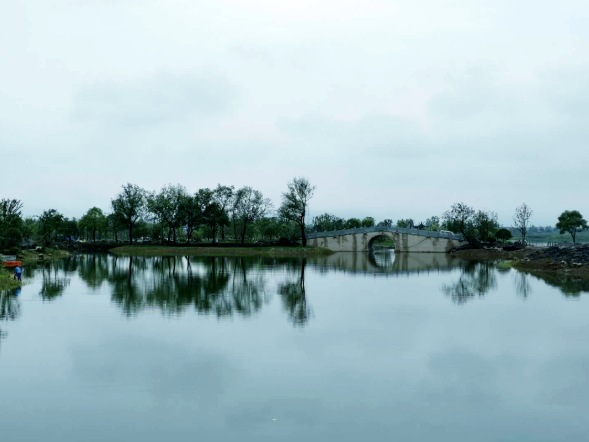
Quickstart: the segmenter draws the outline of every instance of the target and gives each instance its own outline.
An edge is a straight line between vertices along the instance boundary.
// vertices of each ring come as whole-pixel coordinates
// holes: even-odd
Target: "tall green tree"
[[[193,232],[198,228],[203,221],[203,213],[201,203],[198,192],[195,196],[187,195],[184,197],[182,205],[183,207],[185,217],[184,221],[186,229],[187,237],[187,243],[190,243],[192,236]]]
[[[475,227],[478,233],[478,239],[482,241],[493,241],[495,238],[495,234],[499,228],[498,217],[497,213],[491,211],[487,211],[479,210],[474,217],[474,221]]]
[[[346,223],[345,228],[348,229],[360,228],[362,226],[362,222],[361,221],[359,218],[351,218],[346,221]]]
[[[478,246],[478,239],[474,220],[476,213],[473,208],[463,203],[454,203],[450,210],[444,213],[443,218],[445,224],[444,229],[456,232],[456,231],[460,232],[469,243],[474,246]]]
[[[267,198],[263,198],[263,193],[248,186],[246,186],[239,189],[236,193],[236,203],[235,212],[242,225],[241,240],[241,244],[244,245],[248,225],[263,218],[272,207],[272,202]]]
[[[21,215],[21,211],[23,207],[23,203],[19,200],[15,199],[2,199],[0,202],[0,234],[5,230],[9,228],[14,228],[21,229],[22,219]]]
[[[362,220],[361,225],[361,226],[367,228],[376,226],[375,225],[375,219],[372,217],[366,217]]]
[[[451,210],[444,213],[443,218],[442,229],[454,232],[460,232],[471,245],[478,247],[480,242],[493,241],[496,233],[499,227],[497,220],[497,213],[490,211],[485,211],[481,210],[477,211],[471,207],[463,203],[457,203],[452,206]]]
[[[223,186],[220,184],[218,184],[217,188],[214,189],[214,197],[215,201],[220,205],[221,210],[225,212],[228,217],[229,211],[231,207],[233,199],[234,193],[234,186]],[[225,229],[226,225],[224,223],[221,227],[221,239],[224,240],[225,238]]]
[[[147,196],[147,206],[149,211],[168,224],[169,231],[173,236],[173,242],[177,243],[176,233],[176,229],[184,224],[186,213],[184,205],[188,196],[188,193],[185,188],[179,184],[175,186],[172,185],[164,186],[158,194],[154,193]]]
[[[402,228],[413,228],[415,224],[413,220],[414,219],[401,219],[397,221],[397,227]]]
[[[77,238],[79,231],[78,226],[78,222],[75,217],[71,219],[65,218],[63,224],[62,229],[61,229],[65,237],[72,243],[76,237]]]
[[[81,221],[86,228],[91,232],[93,238],[93,242],[96,242],[96,232],[105,229],[106,225],[106,218],[103,212],[99,207],[93,207],[87,211],[87,212],[81,219]]]
[[[144,215],[146,206],[146,191],[142,188],[136,185],[128,183],[122,186],[123,190],[116,198],[111,201],[112,207],[115,214],[117,214],[129,230],[129,242],[132,243],[133,233],[133,228]]]
[[[278,211],[280,217],[286,220],[294,222],[299,226],[301,234],[302,245],[306,247],[307,239],[305,232],[305,220],[308,208],[309,201],[313,198],[316,186],[312,186],[308,179],[303,177],[295,177],[292,181],[287,184],[287,191],[282,194],[282,203]]]
[[[31,217],[24,218],[22,230],[23,238],[27,241],[37,236],[38,231],[38,221]]]
[[[496,238],[502,242],[504,242],[512,238],[512,234],[510,230],[504,228],[500,228],[496,233]]]
[[[227,213],[221,206],[219,203],[213,200],[204,208],[203,219],[205,223],[209,228],[211,233],[212,242],[215,243],[216,241],[217,233],[219,229],[222,229],[229,224],[229,219]]]
[[[63,224],[64,219],[63,215],[58,212],[54,209],[50,209],[43,212],[38,221],[39,227],[39,232],[44,243],[44,244],[49,245],[52,243],[55,232],[60,229],[62,222]]]
[[[4,233],[4,248],[10,248],[20,246],[23,238],[20,230],[12,227],[7,229]]]
[[[585,220],[579,211],[575,210],[570,211],[566,210],[558,217],[558,221],[555,227],[560,230],[560,234],[564,234],[568,232],[571,236],[573,240],[573,243],[576,243],[576,237],[577,233],[587,229],[588,227],[587,221]]]
[[[426,230],[431,231],[437,231],[441,230],[439,217],[435,216],[431,216],[433,217],[427,219],[425,225],[426,223]]]
[[[326,213],[321,215],[320,215],[313,218],[313,228],[315,232],[324,232],[340,230],[345,229],[346,224],[346,220],[331,214]]]
[[[118,237],[118,231],[126,227],[123,219],[121,219],[120,215],[116,213],[112,213],[106,216],[106,226],[113,234],[114,238],[117,243],[119,242]]]
[[[199,205],[202,216],[202,221],[209,229],[213,243],[216,242],[217,233],[220,229],[229,224],[229,219],[227,213],[223,208],[216,197],[217,196],[215,191],[207,188],[203,189],[199,189],[195,197]]]
[[[265,217],[256,223],[259,227],[260,233],[263,239],[273,239],[279,237],[280,234],[281,222],[277,217]]]

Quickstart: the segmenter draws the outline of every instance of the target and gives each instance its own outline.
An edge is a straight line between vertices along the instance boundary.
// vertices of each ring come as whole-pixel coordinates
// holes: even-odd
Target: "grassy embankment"
[[[12,269],[8,269],[0,268],[0,291],[13,289],[21,286],[22,284],[21,282],[13,279],[13,275],[14,273]]]
[[[44,256],[43,261],[51,260],[60,259],[67,257],[71,255],[69,252],[62,250],[57,249],[45,248],[43,253],[38,252],[34,251],[23,251],[16,256],[22,257],[21,261],[23,262],[23,265],[30,264],[38,262],[40,253]]]
[[[526,261],[517,261],[513,263],[513,268],[536,276],[548,275],[574,278],[584,280],[589,280],[589,265],[584,265],[580,267],[573,268],[567,267],[559,267],[557,261],[550,259],[540,259],[542,260]]]
[[[17,260],[22,261],[23,265],[38,263],[39,260],[39,255],[43,254],[44,257],[43,261],[46,261],[60,259],[70,256],[70,253],[66,251],[55,249],[45,248],[43,253],[41,253],[34,251],[22,251],[17,254]],[[12,289],[22,286],[22,283],[13,279],[14,272],[14,268],[8,268],[0,267],[0,291]]]
[[[529,247],[518,250],[508,252],[508,251],[492,249],[472,249],[462,250],[451,253],[451,255],[457,257],[468,260],[494,260],[513,261],[525,259],[525,258],[539,249],[535,247]]]
[[[264,257],[301,257],[320,256],[332,254],[333,252],[325,248],[313,247],[229,247],[179,247],[157,246],[122,246],[110,250],[110,252],[118,254],[142,256],[180,255],[189,256],[241,256]]]
[[[16,254],[17,261],[22,261],[23,265],[37,263],[39,260],[39,256],[43,254],[43,259],[44,261],[60,259],[67,257],[71,255],[69,252],[62,250],[49,248],[45,248],[42,252],[33,251],[29,250],[21,251]]]

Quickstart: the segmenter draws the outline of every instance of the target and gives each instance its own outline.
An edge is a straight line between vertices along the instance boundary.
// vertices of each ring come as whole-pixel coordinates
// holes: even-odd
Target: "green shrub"
[[[507,270],[512,268],[513,267],[513,263],[510,261],[501,261],[495,265],[500,270]]]
[[[496,232],[496,238],[502,242],[504,242],[512,238],[512,234],[510,230],[503,228]]]
[[[6,250],[7,254],[10,255],[18,255],[22,253],[22,252],[21,248],[14,246],[16,247],[11,247]]]
[[[22,234],[19,229],[13,228],[9,228],[4,235],[4,248],[10,248],[15,247],[20,245],[22,241]]]

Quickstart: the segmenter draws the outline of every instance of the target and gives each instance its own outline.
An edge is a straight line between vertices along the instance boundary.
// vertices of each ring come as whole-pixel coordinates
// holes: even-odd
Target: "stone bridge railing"
[[[427,231],[418,229],[402,228],[374,227],[370,227],[368,228],[360,228],[348,229],[326,232],[307,233],[307,238],[309,239],[340,236],[352,234],[379,232],[404,233],[419,236],[437,238],[442,238],[461,241],[465,238],[460,234],[450,234],[432,231]]]

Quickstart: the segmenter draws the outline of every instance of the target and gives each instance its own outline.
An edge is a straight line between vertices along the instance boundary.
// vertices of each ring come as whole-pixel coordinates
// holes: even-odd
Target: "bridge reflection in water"
[[[309,264],[316,266],[321,270],[329,271],[330,270],[357,273],[380,274],[400,274],[437,272],[450,271],[464,266],[466,261],[453,257],[449,254],[403,253],[395,254],[392,249],[383,251],[351,253],[343,252],[308,260]]]

